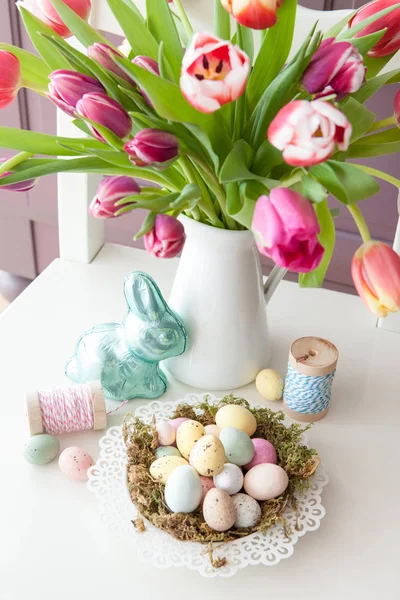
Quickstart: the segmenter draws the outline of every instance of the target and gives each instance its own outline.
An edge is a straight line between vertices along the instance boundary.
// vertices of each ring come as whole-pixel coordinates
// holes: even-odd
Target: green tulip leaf
[[[351,39],[347,40],[359,51],[362,56],[366,55],[369,50],[383,37],[386,32],[386,28],[377,32],[375,32],[366,36],[349,38]]]
[[[143,55],[148,56],[156,60],[158,59],[158,43],[146,25],[144,19],[139,10],[131,0],[107,0],[107,3],[121,27],[135,55]]]
[[[250,58],[250,63],[252,66],[254,55],[254,43],[253,34],[252,30],[248,28],[237,23],[237,27],[236,42],[239,46],[246,54]]]
[[[235,181],[241,181],[249,179],[263,179],[261,177],[250,172],[249,167],[251,164],[253,159],[254,153],[250,146],[243,140],[238,140],[231,152],[230,152],[221,168],[219,178],[221,183],[227,183]]]
[[[257,174],[261,176],[267,176],[271,172],[273,168],[284,163],[282,156],[282,152],[270,144],[268,140],[264,140],[264,141],[258,149],[256,153],[252,167],[252,171]]]
[[[324,39],[333,38],[331,37],[336,38],[342,31],[351,19],[356,13],[357,12],[356,10],[350,14],[346,16],[338,22],[333,25],[324,35]]]
[[[400,141],[398,142],[384,143],[378,144],[380,145],[364,144],[360,143],[352,145],[349,149],[347,153],[347,158],[365,158],[382,156],[394,154],[400,152]]]
[[[312,202],[317,204],[326,200],[326,191],[324,186],[320,184],[317,180],[307,173],[302,173],[302,189],[300,192],[303,196],[307,198]]]
[[[376,57],[364,56],[364,64],[367,68],[366,78],[368,80],[374,77],[379,74],[395,55],[396,52],[383,57]]]
[[[182,46],[176,26],[170,10],[169,5],[166,1],[161,2],[158,0],[146,0],[146,6],[147,24],[150,31],[159,44],[163,43],[163,52],[167,61],[171,66],[175,83],[179,82],[183,52]]]
[[[214,5],[214,28],[215,34],[219,37],[224,40],[229,40],[231,36],[230,35],[230,15],[223,7],[220,0],[215,0]]]
[[[381,88],[385,85],[400,82],[400,69],[395,69],[381,75],[372,78],[365,82],[358,91],[352,94],[352,98],[356,100],[361,103],[363,103],[371,97]]]
[[[83,148],[105,149],[107,146],[101,142],[93,139],[59,137],[51,135],[39,133],[27,130],[21,130],[16,128],[0,127],[0,146],[4,148],[8,148],[20,151],[30,152],[33,154],[39,154],[55,156],[60,155],[67,156],[71,156],[77,153],[73,149],[74,147]],[[64,144],[71,147],[70,151],[63,149],[60,144]]]
[[[235,182],[233,182],[228,184],[226,188],[227,194],[227,211],[229,216],[248,229],[250,230],[255,207],[256,200],[250,197],[246,193],[246,182],[240,186]]]
[[[150,212],[149,213],[146,217],[140,229],[134,237],[135,242],[137,240],[141,237],[150,232],[153,228],[155,223],[156,217],[156,213]]]
[[[112,43],[100,34],[83,19],[78,15],[62,0],[49,0],[55,9],[62,21],[69,29],[83,46],[88,47],[96,43],[106,44],[113,47]]]
[[[341,202],[346,205],[356,204],[359,201],[374,195],[379,191],[380,187],[374,178],[370,175],[361,171],[351,164],[332,160],[328,160],[327,162],[313,167],[310,170],[311,175],[316,178],[319,182],[324,187]]]
[[[358,101],[351,97],[349,97],[342,103],[344,104],[340,107],[352,125],[352,134],[350,144],[362,137],[368,132],[375,121],[376,118],[374,114]]]
[[[320,226],[320,232],[318,236],[319,241],[324,248],[324,254],[321,262],[317,268],[308,273],[299,274],[299,285],[302,287],[321,287],[323,282],[332,257],[335,244],[335,239],[336,235],[332,212],[329,209],[327,201],[325,200],[314,206]]]
[[[37,56],[27,51],[12,45],[4,43],[0,43],[0,49],[9,52],[18,58],[21,66],[23,82],[26,87],[29,87],[39,92],[47,92],[49,82],[48,77],[51,72],[51,70],[46,62]]]

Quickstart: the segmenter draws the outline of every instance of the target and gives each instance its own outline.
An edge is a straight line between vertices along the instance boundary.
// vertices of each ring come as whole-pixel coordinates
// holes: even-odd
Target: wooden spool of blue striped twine
[[[335,345],[329,341],[322,338],[312,337],[304,337],[295,341],[290,348],[288,370],[284,386],[283,404],[285,412],[293,419],[305,422],[313,422],[321,419],[328,413],[331,396],[331,391],[338,358],[338,351]]]

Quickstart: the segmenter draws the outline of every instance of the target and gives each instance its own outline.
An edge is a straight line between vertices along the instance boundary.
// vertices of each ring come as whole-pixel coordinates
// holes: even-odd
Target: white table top
[[[301,290],[293,284],[283,282],[269,305],[269,317],[273,354],[271,366],[285,373],[289,344],[305,334],[329,338],[339,347],[340,355],[329,416],[314,425],[308,436],[311,444],[318,449],[331,480],[322,497],[327,513],[319,530],[299,539],[293,556],[274,567],[248,567],[232,578],[203,579],[198,573],[180,569],[162,571],[140,562],[125,543],[112,536],[101,522],[94,498],[82,482],[67,480],[59,470],[56,461],[40,468],[24,462],[21,451],[28,435],[23,406],[24,391],[68,383],[62,370],[80,332],[97,323],[120,319],[125,310],[121,282],[128,271],[139,268],[152,274],[167,298],[177,261],[158,261],[140,251],[106,244],[91,265],[56,260],[0,317],[0,360],[1,386],[0,415],[0,600],[72,600],[120,598],[174,600],[266,598],[270,600],[317,600],[398,598],[400,528],[397,510],[400,487],[397,459],[400,455],[399,349],[400,335],[374,328],[374,320],[358,298],[325,290]],[[61,449],[74,444],[84,446],[96,459],[101,431],[61,437]],[[182,398],[190,389],[172,381],[165,399]],[[139,399],[109,418],[109,425],[120,424],[123,413],[142,403]],[[252,384],[238,392],[249,399],[260,399]]]

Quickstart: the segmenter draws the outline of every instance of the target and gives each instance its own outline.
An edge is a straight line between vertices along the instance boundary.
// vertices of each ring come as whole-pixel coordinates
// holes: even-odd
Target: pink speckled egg
[[[202,496],[201,505],[204,501],[205,497],[210,489],[214,488],[215,486],[212,477],[200,476],[201,483],[202,487]]]
[[[87,472],[90,467],[94,465],[94,462],[92,458],[84,449],[73,446],[65,449],[61,454],[59,458],[59,466],[61,471],[70,478],[77,480],[88,480]]]
[[[174,427],[170,422],[166,421],[161,421],[156,424],[158,439],[159,445],[164,446],[168,446],[172,445],[175,441],[176,437],[176,431]]]
[[[244,469],[249,470],[255,466],[259,464],[268,463],[277,464],[277,459],[276,452],[274,446],[268,441],[264,439],[260,438],[254,438],[250,441],[252,441],[254,448],[254,455],[252,459],[248,464],[244,465]]]
[[[179,418],[172,419],[168,421],[173,427],[175,430],[176,431],[182,423],[190,419],[183,417],[177,417]]]

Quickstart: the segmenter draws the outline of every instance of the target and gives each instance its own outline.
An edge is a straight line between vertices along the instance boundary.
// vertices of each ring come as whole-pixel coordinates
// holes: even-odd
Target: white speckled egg
[[[155,451],[155,456],[156,458],[160,458],[166,456],[174,456],[181,457],[181,455],[179,451],[176,447],[172,446],[159,446]]]
[[[40,434],[30,438],[25,445],[23,454],[25,459],[31,464],[42,465],[49,463],[57,456],[60,446],[58,439],[48,434]]]
[[[92,458],[84,449],[77,447],[67,447],[61,454],[59,458],[59,466],[61,471],[70,478],[77,480],[88,480],[87,472],[90,467],[93,466],[94,462]]]
[[[236,528],[244,528],[255,527],[261,519],[262,512],[260,506],[256,500],[248,495],[243,493],[238,493],[231,497],[234,504],[236,512],[236,519],[233,526]]]
[[[177,467],[170,475],[165,486],[165,501],[170,510],[174,513],[191,513],[200,505],[202,498],[202,486],[200,478],[194,467],[187,465]]]
[[[159,445],[164,446],[169,446],[175,442],[176,435],[176,431],[172,424],[167,421],[159,421],[156,425],[158,440]]]
[[[213,478],[204,476],[200,476],[201,483],[202,487],[202,499],[201,503],[203,503],[206,496],[209,490],[215,487],[214,485]]]
[[[246,464],[252,460],[254,453],[254,447],[250,438],[243,430],[233,427],[226,427],[221,430],[219,438],[223,445],[225,450],[225,454],[228,461],[237,465],[241,466]]]
[[[178,427],[184,422],[189,420],[188,418],[184,417],[177,417],[177,418],[169,420],[169,422],[174,428],[177,432]]]
[[[214,435],[219,438],[219,434],[221,430],[222,429],[215,424],[211,424],[206,426],[205,427],[206,434],[213,435]]]
[[[216,488],[221,489],[228,493],[229,495],[233,495],[237,493],[243,486],[243,481],[244,479],[242,470],[236,464],[226,463],[223,467],[222,471],[218,474],[213,477],[214,484]]]
[[[249,437],[255,433],[257,426],[256,420],[253,414],[245,407],[238,405],[226,405],[219,409],[216,415],[216,423],[220,428],[233,427],[244,431]]]
[[[176,434],[176,440],[177,446],[181,454],[185,459],[189,459],[190,453],[196,443],[201,437],[205,435],[205,429],[202,424],[196,421],[192,420],[187,420],[178,427]]]
[[[244,480],[244,488],[247,494],[260,501],[265,501],[277,497],[284,492],[288,485],[289,480],[286,472],[278,465],[270,463],[264,463],[255,466],[246,473]]]
[[[183,457],[179,456],[164,456],[159,458],[152,463],[150,467],[150,474],[154,479],[163,483],[167,483],[166,482],[173,471],[178,467],[184,465],[188,465],[188,463]]]
[[[234,504],[230,496],[224,491],[217,488],[212,488],[207,494],[204,500],[203,507],[203,515],[206,522],[209,527],[214,530],[220,532],[226,531],[232,527],[236,519],[236,512]]]
[[[278,372],[272,369],[264,369],[258,373],[257,377],[255,382],[257,390],[265,399],[273,401],[279,400],[282,396],[283,389],[284,383],[282,378]]]
[[[221,472],[224,466],[225,460],[225,453],[223,445],[217,437],[213,435],[204,435],[195,444],[190,454],[190,463],[200,475],[211,477]]]

